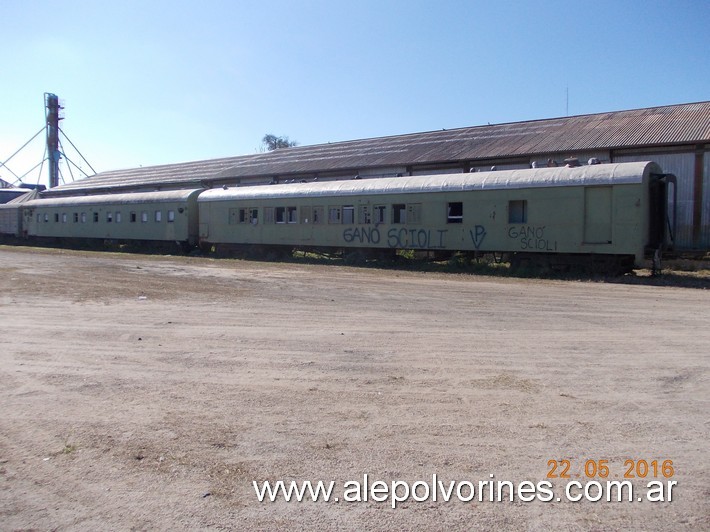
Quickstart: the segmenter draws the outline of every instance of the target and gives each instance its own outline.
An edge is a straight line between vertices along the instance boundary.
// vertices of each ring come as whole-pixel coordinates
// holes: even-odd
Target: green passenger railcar
[[[61,198],[38,199],[26,202],[23,206],[23,229],[26,236],[36,238],[125,240],[176,242],[194,246],[197,242],[198,212],[197,197],[202,189],[137,193],[109,194]]]
[[[214,189],[203,192],[198,199],[200,224],[199,237],[203,245],[219,244],[333,248],[401,249],[447,251],[504,252],[517,256],[594,255],[624,258],[638,265],[648,250],[659,248],[667,241],[667,183],[674,181],[673,176],[665,175],[654,162],[593,165],[570,168],[551,168],[325,182],[314,182]]]

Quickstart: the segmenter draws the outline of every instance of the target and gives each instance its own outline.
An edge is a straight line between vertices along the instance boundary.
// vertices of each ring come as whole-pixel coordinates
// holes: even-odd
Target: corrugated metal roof
[[[48,195],[122,187],[143,186],[196,186],[205,182],[252,177],[291,176],[339,171],[355,171],[366,168],[465,162],[558,153],[565,154],[596,149],[661,146],[710,142],[710,102],[696,103],[541,120],[464,128],[282,149],[266,153],[203,161],[103,172],[92,177],[55,188]]]
[[[499,171],[419,176],[365,180],[345,180],[341,181],[297,183],[254,187],[255,186],[210,189],[200,194],[198,202],[242,199],[339,196],[383,194],[399,194],[433,192],[457,192],[473,190],[484,190],[530,188],[565,186],[604,185],[640,183],[648,173],[662,171],[654,162],[635,162],[633,163],[593,165],[571,168],[565,167]]]

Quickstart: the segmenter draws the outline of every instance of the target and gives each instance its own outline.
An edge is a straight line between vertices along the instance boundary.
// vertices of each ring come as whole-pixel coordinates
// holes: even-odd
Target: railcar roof
[[[313,196],[336,196],[446,192],[455,192],[459,191],[578,186],[609,185],[641,183],[648,173],[662,171],[654,162],[634,162],[632,163],[604,164],[569,168],[565,167],[450,174],[324,182],[316,182],[210,189],[199,195],[198,202],[238,199],[279,198]]]
[[[24,206],[33,207],[69,206],[106,204],[130,204],[153,203],[183,201],[187,200],[191,195],[198,193],[201,189],[193,189],[189,190],[179,190],[133,193],[111,194],[66,197],[39,199],[26,202]]]

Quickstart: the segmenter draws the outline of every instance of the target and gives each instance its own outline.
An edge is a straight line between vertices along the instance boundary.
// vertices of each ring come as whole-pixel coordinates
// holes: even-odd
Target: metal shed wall
[[[600,162],[605,163],[611,162],[610,150],[592,150],[590,151],[576,152],[568,156],[579,158],[578,159],[582,165],[587,165],[589,158],[597,158]],[[532,157],[531,156],[530,162],[536,161],[539,167],[543,167],[547,164],[547,160],[551,158],[557,162],[560,166],[564,166],[564,160],[567,156],[562,156],[559,154],[544,154]]]
[[[700,233],[700,245],[702,249],[710,249],[710,152],[706,151],[704,154],[703,169],[703,188],[702,213]]]
[[[693,236],[694,181],[695,155],[693,151],[683,153],[664,153],[652,154],[647,153],[638,155],[632,154],[614,157],[614,162],[631,162],[651,160],[659,164],[664,172],[674,174],[677,178],[677,224],[675,238],[676,247],[689,249],[694,247]]]
[[[415,176],[422,175],[440,175],[449,174],[462,173],[462,168],[442,168],[440,169],[430,169],[416,170],[412,171],[411,175]],[[490,170],[489,166],[486,170]]]
[[[360,170],[357,174],[362,178],[370,178],[393,177],[397,175],[407,175],[407,168],[404,166],[395,166],[391,167],[369,168],[364,168]]]

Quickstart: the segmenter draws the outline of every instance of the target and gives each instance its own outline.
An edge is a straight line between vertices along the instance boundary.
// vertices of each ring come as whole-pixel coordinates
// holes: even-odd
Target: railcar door
[[[668,247],[672,247],[674,243],[674,235],[676,223],[676,179],[674,175],[670,174],[656,174],[651,176],[649,187],[649,247],[656,249]],[[669,203],[669,185],[673,185],[672,199]]]
[[[597,187],[586,187],[584,190],[585,197],[584,212],[584,242],[587,244],[610,244],[612,241],[612,186],[599,186]]]

